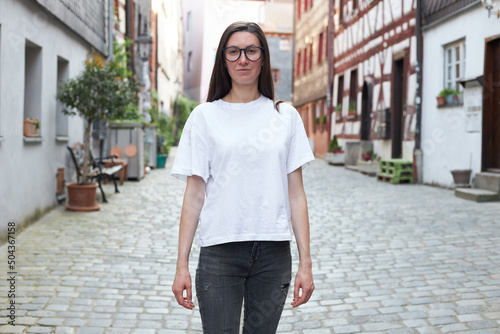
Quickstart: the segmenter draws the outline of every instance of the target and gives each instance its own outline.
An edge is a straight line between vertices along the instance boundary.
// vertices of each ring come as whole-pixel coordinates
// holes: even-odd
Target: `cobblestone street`
[[[313,334],[354,333],[428,334],[441,333],[500,334],[500,203],[475,203],[456,198],[451,190],[418,185],[394,185],[378,182],[373,178],[339,167],[332,167],[318,158],[303,172],[311,225],[311,247],[316,288],[310,303],[292,310],[292,287],[280,324],[279,333]],[[81,333],[158,334],[201,333],[201,323],[197,307],[192,311],[180,308],[173,297],[171,287],[175,271],[178,225],[185,184],[169,175],[175,152],[174,147],[165,169],[154,170],[139,182],[130,181],[121,186],[119,194],[113,194],[108,187],[109,203],[102,205],[100,211],[89,213],[77,213],[58,208],[16,236],[16,261],[18,274],[16,284],[16,327],[7,325],[7,280],[2,278],[0,301],[2,305],[0,333]],[[199,250],[196,237],[190,263],[193,281]],[[0,247],[5,278],[7,244]],[[294,274],[298,263],[297,248],[293,242]]]

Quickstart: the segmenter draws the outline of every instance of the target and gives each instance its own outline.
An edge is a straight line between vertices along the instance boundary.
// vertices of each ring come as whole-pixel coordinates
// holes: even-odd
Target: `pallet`
[[[401,176],[399,177],[384,173],[380,173],[378,174],[377,175],[377,181],[379,181],[394,184],[411,183],[409,184],[413,183],[413,175],[409,176]]]
[[[380,169],[380,173],[385,174],[391,175],[397,177],[409,176],[413,176],[413,169],[401,169],[394,167],[389,167],[381,166]]]
[[[380,173],[377,174],[377,180],[383,182],[394,184],[413,183],[413,165],[412,161],[401,159],[389,159],[380,161]]]
[[[380,166],[383,167],[393,167],[399,169],[413,169],[413,162],[408,160],[400,159],[389,159],[387,160],[381,160],[380,162]]]

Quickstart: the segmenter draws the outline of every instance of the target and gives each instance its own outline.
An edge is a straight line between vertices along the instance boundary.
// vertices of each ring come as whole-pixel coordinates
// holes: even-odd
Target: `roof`
[[[422,0],[422,25],[424,26],[429,25],[447,17],[457,13],[466,8],[470,6],[482,2],[479,0]]]

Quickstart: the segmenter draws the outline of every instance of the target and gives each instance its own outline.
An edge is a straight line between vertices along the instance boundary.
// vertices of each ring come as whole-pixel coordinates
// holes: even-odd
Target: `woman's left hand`
[[[312,274],[312,270],[310,266],[303,266],[299,266],[295,280],[294,287],[294,298],[292,303],[292,307],[294,308],[306,303],[310,298],[314,290],[314,286]]]

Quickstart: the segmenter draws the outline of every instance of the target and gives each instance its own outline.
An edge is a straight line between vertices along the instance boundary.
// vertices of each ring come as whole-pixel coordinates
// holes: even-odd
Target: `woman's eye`
[[[248,52],[251,56],[252,55],[256,53],[256,49],[252,48],[248,49],[247,50],[247,54]]]
[[[229,53],[231,55],[236,55],[237,53],[237,51],[235,50],[230,50]]]

